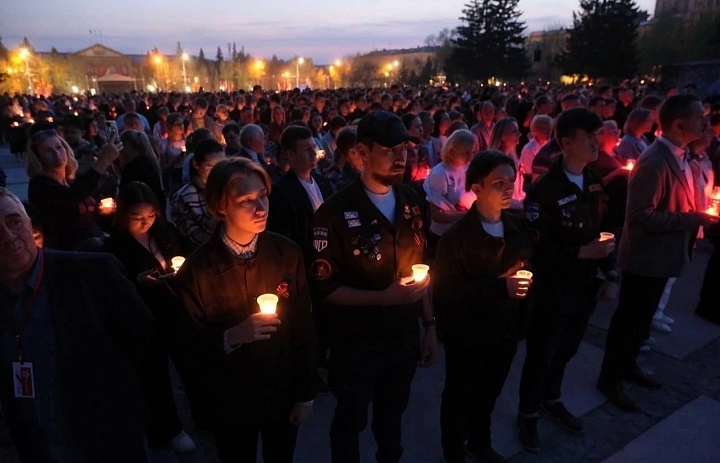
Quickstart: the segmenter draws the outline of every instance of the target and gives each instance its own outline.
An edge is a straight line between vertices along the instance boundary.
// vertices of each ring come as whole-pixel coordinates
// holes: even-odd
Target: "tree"
[[[429,35],[425,40],[425,45],[431,47],[435,47],[436,63],[441,66],[448,60],[451,54],[453,46],[453,40],[457,39],[457,29],[451,29],[445,28],[436,35],[434,34]]]
[[[642,73],[648,73],[658,66],[688,61],[720,58],[720,15],[714,15],[707,14],[692,22],[681,21],[672,15],[661,15],[655,18],[650,25],[649,30],[638,40],[639,44],[641,60],[641,69]]]
[[[353,68],[349,76],[350,85],[368,88],[373,86],[374,83],[378,81],[380,69],[378,65],[368,61],[365,61],[353,66]]]
[[[573,12],[573,27],[569,32],[566,51],[559,57],[559,64],[564,73],[587,76],[594,79],[607,78],[616,81],[635,76],[638,69],[637,27],[640,12],[634,0],[580,0],[580,12]]]
[[[524,23],[519,19],[522,13],[518,8],[518,0],[471,0],[462,11],[463,15],[460,19],[463,24],[457,28],[457,35],[455,39],[451,39],[452,47],[449,57],[444,64],[448,75],[455,78],[460,77],[473,80],[488,80],[492,78],[515,79],[523,77],[527,67],[527,60],[525,53]]]

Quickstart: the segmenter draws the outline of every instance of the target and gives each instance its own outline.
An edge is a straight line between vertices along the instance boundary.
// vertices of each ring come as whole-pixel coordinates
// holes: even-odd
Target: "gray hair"
[[[537,130],[550,135],[552,131],[553,122],[552,118],[546,115],[536,115],[532,120],[530,126],[531,130]]]
[[[248,124],[243,127],[240,133],[240,144],[245,148],[249,148],[251,142],[253,138],[259,135],[265,135],[261,127],[255,124]]]
[[[470,131],[466,129],[460,129],[455,131],[446,139],[441,152],[441,159],[445,162],[450,161],[446,158],[451,148],[453,148],[458,145],[475,147],[478,141],[477,137]]]
[[[25,206],[21,200],[11,191],[5,187],[0,187],[0,199],[5,197],[16,203],[21,206],[21,214],[28,218],[29,218]]]

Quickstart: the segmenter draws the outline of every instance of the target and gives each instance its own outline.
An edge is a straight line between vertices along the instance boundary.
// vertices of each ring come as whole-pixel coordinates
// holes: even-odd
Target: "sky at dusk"
[[[90,34],[89,29],[102,30],[102,44],[125,53],[141,54],[156,46],[164,53],[173,53],[179,40],[186,52],[196,55],[202,46],[207,57],[214,57],[219,44],[225,52],[228,42],[235,42],[253,56],[268,58],[275,54],[279,57],[310,56],[319,64],[328,63],[338,58],[379,49],[410,48],[423,45],[426,37],[443,29],[457,27],[465,0],[264,0],[250,2],[246,0],[136,0],[81,2],[62,0],[0,0],[3,12],[0,33],[6,47],[14,48],[26,35],[36,50],[49,51],[53,45],[61,52],[76,51],[101,40]],[[519,0],[528,32],[572,24],[572,11],[577,8],[578,0]],[[636,0],[639,7],[653,13],[656,0]]]

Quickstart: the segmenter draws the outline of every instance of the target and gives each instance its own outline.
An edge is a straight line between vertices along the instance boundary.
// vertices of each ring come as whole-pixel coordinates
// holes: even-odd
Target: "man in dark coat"
[[[16,449],[24,463],[73,461],[131,463],[145,463],[144,438],[149,418],[137,374],[141,372],[152,330],[152,317],[130,281],[125,277],[117,260],[109,255],[68,253],[38,249],[33,238],[32,224],[18,198],[4,188],[0,188],[0,299],[2,306],[0,331],[0,402]]]

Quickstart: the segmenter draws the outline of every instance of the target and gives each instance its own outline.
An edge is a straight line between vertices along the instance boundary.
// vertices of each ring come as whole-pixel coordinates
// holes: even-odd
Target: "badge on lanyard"
[[[13,379],[15,398],[35,398],[33,367],[32,363],[28,362],[20,363],[22,362],[12,362],[13,374]]]

